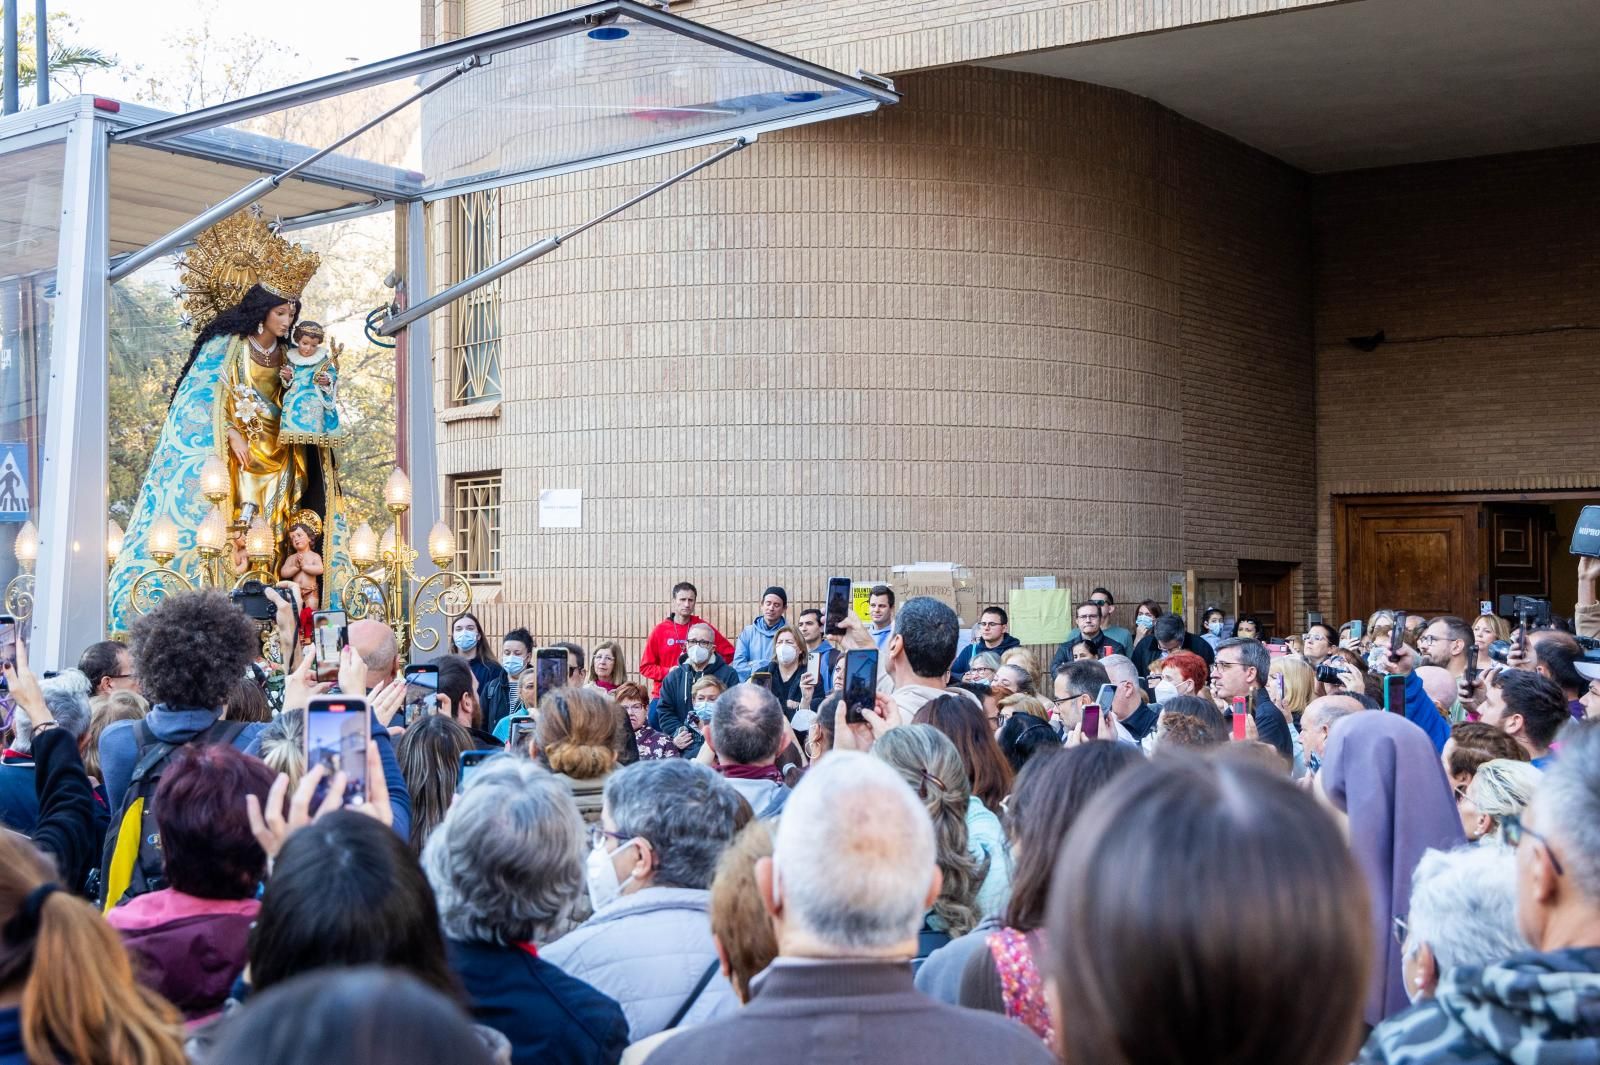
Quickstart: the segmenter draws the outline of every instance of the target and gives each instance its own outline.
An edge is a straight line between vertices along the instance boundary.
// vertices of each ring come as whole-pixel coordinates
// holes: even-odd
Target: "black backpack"
[[[167,887],[158,829],[154,814],[153,797],[170,753],[186,744],[232,743],[244,730],[248,723],[220,720],[190,740],[178,745],[159,740],[143,718],[134,722],[137,747],[136,760],[127,789],[116,809],[104,842],[100,868],[91,874],[90,894],[100,902],[104,913],[130,898]]]

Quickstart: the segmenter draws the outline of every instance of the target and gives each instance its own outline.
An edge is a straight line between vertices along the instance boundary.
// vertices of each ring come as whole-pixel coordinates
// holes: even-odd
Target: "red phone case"
[[[1101,708],[1095,704],[1089,704],[1084,707],[1082,721],[1082,736],[1087,739],[1093,739],[1098,737]]]
[[[1247,727],[1248,713],[1246,707],[1246,700],[1242,697],[1233,699],[1233,718],[1232,723],[1233,741],[1243,741],[1247,739]]]

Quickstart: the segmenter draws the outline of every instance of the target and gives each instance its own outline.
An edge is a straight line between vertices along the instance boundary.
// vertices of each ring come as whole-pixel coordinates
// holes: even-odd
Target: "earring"
[[[258,327],[255,333],[259,336],[265,333],[265,328],[264,324],[258,324]]]

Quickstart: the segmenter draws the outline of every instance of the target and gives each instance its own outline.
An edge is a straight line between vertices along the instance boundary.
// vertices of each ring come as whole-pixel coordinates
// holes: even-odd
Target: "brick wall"
[[[1579,324],[1600,325],[1600,216],[1593,199],[1600,182],[1600,145],[1351,173],[1317,178],[1313,187],[1316,246],[1315,339],[1317,352],[1318,602],[1333,609],[1332,497],[1337,494],[1600,487],[1600,470],[1589,447],[1593,415],[1588,397],[1600,332],[1556,328]],[[1387,344],[1366,355],[1344,342],[1382,329],[1393,339],[1440,337],[1426,342]]]
[[[1311,245],[1308,180],[1296,170],[1203,126],[1175,117],[1181,163],[1184,528],[1186,566],[1231,573],[1240,559],[1309,563],[1315,548],[1315,432],[1310,331]]]
[[[778,134],[503,280],[505,401],[497,418],[440,424],[441,473],[504,469],[505,585],[480,613],[491,633],[524,622],[540,637],[621,638],[634,657],[678,577],[697,581],[713,622],[737,632],[766,583],[785,583],[795,604],[815,602],[831,573],[879,580],[897,563],[946,558],[973,566],[984,601],[1002,600],[1024,575],[1051,572],[1081,590],[1104,581],[1125,601],[1165,593],[1165,574],[1191,564],[1310,556],[1309,475],[1277,457],[1308,454],[1308,420],[1263,398],[1285,381],[1308,393],[1303,185],[1289,170],[1126,92],[970,66],[904,77],[905,103],[880,114]],[[502,229],[506,252],[586,217],[684,164],[682,156],[564,177],[504,193]],[[1219,462],[1214,448],[1236,436],[1207,430],[1241,395],[1254,403],[1257,450]],[[537,492],[557,486],[584,491],[583,530],[539,530]],[[1259,381],[1242,382],[1226,368],[1248,354]]]

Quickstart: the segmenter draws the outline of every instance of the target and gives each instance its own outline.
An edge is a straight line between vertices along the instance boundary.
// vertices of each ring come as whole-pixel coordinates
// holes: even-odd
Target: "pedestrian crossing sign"
[[[0,523],[20,523],[29,520],[31,509],[28,470],[28,447],[22,443],[0,442]]]

